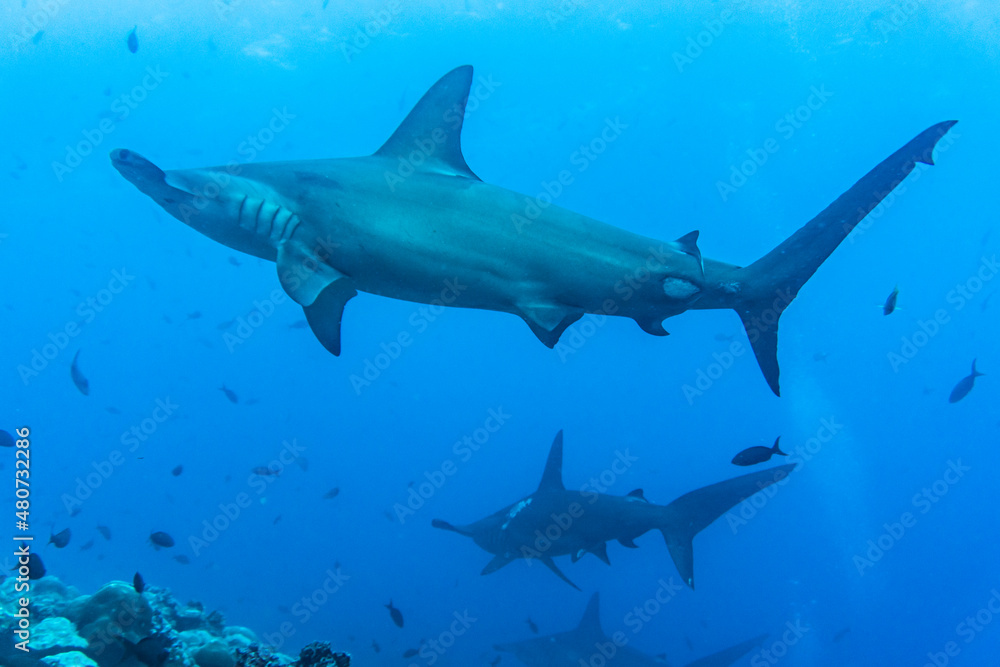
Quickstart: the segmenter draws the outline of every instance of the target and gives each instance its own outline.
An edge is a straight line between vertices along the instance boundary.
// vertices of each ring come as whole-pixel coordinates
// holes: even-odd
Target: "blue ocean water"
[[[33,524],[38,539],[69,526],[74,538],[64,550],[36,545],[50,573],[86,592],[140,570],[147,581],[216,609],[291,655],[312,640],[328,640],[364,664],[479,665],[495,659],[494,644],[530,638],[529,616],[545,635],[575,627],[592,592],[600,591],[604,630],[624,632],[631,647],[680,665],[758,634],[770,635],[741,665],[997,665],[998,520],[992,502],[998,465],[995,375],[998,371],[995,182],[999,8],[987,2],[687,2],[653,7],[646,3],[445,1],[147,2],[12,0],[0,7],[1,173],[7,209],[0,226],[4,348],[3,429],[32,428]],[[829,258],[783,315],[779,349],[783,397],[769,392],[732,310],[690,312],[665,322],[670,338],[649,337],[628,320],[584,318],[550,351],[515,316],[474,310],[427,311],[425,306],[363,294],[346,305],[342,355],[334,358],[313,339],[299,307],[283,297],[273,264],[227,249],[174,220],[114,171],[107,156],[114,147],[134,149],[164,168],[367,155],[378,148],[437,77],[464,63],[476,69],[463,135],[465,159],[482,180],[537,198],[570,171],[556,204],[649,237],[673,239],[697,228],[705,257],[746,265],[772,249],[895,150],[935,122],[957,119],[931,168],[921,168]],[[470,523],[536,490],[553,435],[565,430],[564,481],[572,489],[606,473],[625,451],[628,469],[604,477],[609,494],[640,488],[657,504],[746,471],[728,463],[736,452],[777,438],[799,467],[787,482],[717,521],[694,540],[696,589],[677,592],[637,627],[635,613],[678,573],[655,530],[638,540],[637,551],[609,544],[610,568],[592,556],[557,562],[583,592],[573,590],[541,565],[520,561],[481,577],[490,556],[466,538],[431,528],[431,519]],[[450,632],[456,614],[474,619],[450,645],[403,661],[401,653]],[[960,403],[947,400],[975,357],[984,376]],[[3,451],[3,495],[13,533],[13,456]],[[69,368],[76,351],[90,394],[74,388]],[[155,551],[147,539],[152,531],[169,532],[177,546]],[[886,318],[880,306],[897,285],[900,309]],[[280,476],[253,474],[286,453]],[[397,629],[383,606],[391,599],[407,622]]]

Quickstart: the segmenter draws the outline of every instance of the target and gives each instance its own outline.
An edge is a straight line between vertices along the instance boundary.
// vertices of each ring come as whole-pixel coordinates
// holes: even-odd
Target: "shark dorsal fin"
[[[424,171],[464,177],[480,180],[467,165],[461,150],[461,134],[466,106],[472,82],[473,68],[467,65],[457,68],[446,74],[433,85],[417,103],[393,134],[375,154],[382,157],[406,159],[414,168]],[[411,157],[414,153],[419,156],[418,160]]]
[[[538,491],[564,490],[565,488],[563,484],[562,477],[563,442],[563,432],[561,429],[555,437],[550,450]]]
[[[599,597],[599,593],[595,592],[590,599],[583,616],[576,630],[581,633],[585,633],[589,636],[602,636],[604,635],[600,622]]]

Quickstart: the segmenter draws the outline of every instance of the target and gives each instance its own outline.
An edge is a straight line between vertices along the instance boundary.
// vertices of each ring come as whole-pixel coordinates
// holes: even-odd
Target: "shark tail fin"
[[[778,320],[783,311],[797,295],[799,290],[818,268],[859,223],[900,184],[918,163],[933,165],[932,153],[936,145],[957,121],[947,121],[931,126],[875,167],[815,217],[770,252],[749,266],[736,269],[728,282],[738,290],[731,306],[740,316],[762,372],[775,395],[779,395],[779,368],[777,358],[777,340]]]
[[[660,528],[671,556],[683,580],[689,587],[694,588],[693,557],[693,537],[742,501],[769,486],[783,480],[795,468],[796,464],[787,464],[759,471],[724,481],[687,493],[663,508],[663,522]]]

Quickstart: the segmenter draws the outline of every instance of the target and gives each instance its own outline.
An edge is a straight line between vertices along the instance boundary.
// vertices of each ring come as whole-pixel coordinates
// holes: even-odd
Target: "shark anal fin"
[[[575,589],[579,591],[582,590],[568,578],[558,567],[550,556],[543,555],[538,557],[549,569],[561,579]]]
[[[311,305],[303,307],[307,322],[315,336],[324,347],[335,356],[339,356],[341,349],[341,323],[343,311],[347,301],[357,295],[357,291],[348,279],[344,278],[327,285]]]
[[[617,541],[625,547],[635,549],[640,548],[634,542],[633,538],[621,537]]]
[[[550,304],[536,304],[526,305],[518,304],[519,313],[539,340],[549,348],[553,348],[566,329],[582,317],[584,311],[571,309],[565,306]]]
[[[465,110],[473,79],[473,68],[467,65],[456,68],[439,79],[421,98],[392,135],[374,155],[385,157],[397,158],[409,156],[415,152],[421,155],[420,170],[480,180],[467,165],[461,149],[461,135]]]
[[[507,556],[498,553],[481,571],[481,575],[487,575],[496,571],[510,563],[513,559]]]

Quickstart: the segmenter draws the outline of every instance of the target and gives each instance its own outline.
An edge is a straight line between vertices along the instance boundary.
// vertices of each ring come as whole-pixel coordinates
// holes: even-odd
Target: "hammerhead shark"
[[[446,74],[422,97],[385,144],[372,155],[363,157],[262,163],[164,171],[131,149],[113,149],[111,162],[123,176],[172,215],[199,232],[235,250],[276,262],[281,287],[301,307],[316,338],[335,356],[341,351],[341,321],[345,304],[360,291],[423,304],[492,310],[519,315],[544,345],[554,348],[565,330],[587,313],[632,318],[647,334],[666,336],[662,321],[690,309],[733,309],[740,315],[759,364],[772,391],[778,395],[777,319],[807,280],[856,225],[920,163],[932,164],[933,147],[956,121],[934,124],[882,162],[808,223],[764,257],[746,267],[703,258],[693,231],[670,243],[644,237],[561,208],[548,197],[531,198],[480,180],[467,164],[461,149],[461,132],[473,78],[472,66],[462,66]]]
[[[594,593],[578,626],[566,632],[537,637],[522,641],[495,645],[496,650],[511,653],[520,661],[529,667],[577,667],[581,665],[604,664],[614,667],[664,667],[666,661],[646,655],[628,645],[628,636],[623,632],[616,632],[612,639],[606,636],[600,623],[599,594]],[[767,636],[762,635],[696,660],[685,667],[727,667],[761,643]]]
[[[796,464],[786,464],[717,483],[688,493],[664,506],[648,502],[639,488],[623,496],[606,495],[585,486],[578,490],[567,490],[562,481],[563,433],[559,431],[552,444],[539,486],[534,493],[474,523],[457,526],[435,518],[432,526],[471,537],[477,545],[495,556],[480,573],[489,574],[519,558],[539,560],[568,584],[580,590],[555,564],[553,556],[570,555],[574,563],[588,552],[610,565],[606,543],[614,539],[627,548],[638,548],[633,540],[653,529],[660,529],[679,574],[690,588],[694,587],[692,543],[694,536],[740,502],[773,484],[781,481],[794,469]]]

